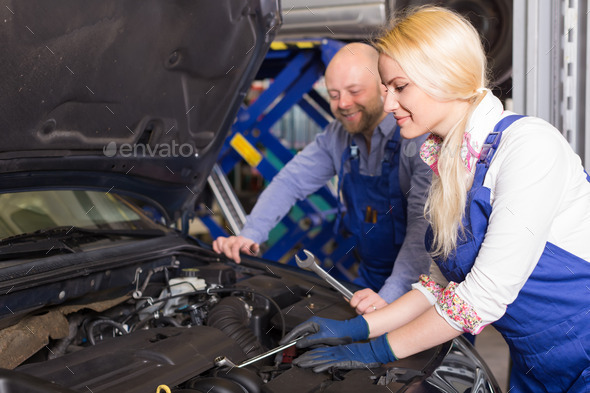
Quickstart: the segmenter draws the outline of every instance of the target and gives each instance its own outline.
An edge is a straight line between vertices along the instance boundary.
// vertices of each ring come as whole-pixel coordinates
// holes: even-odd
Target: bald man
[[[289,211],[296,201],[304,199],[324,185],[337,174],[339,179],[338,187],[346,208],[342,221],[346,229],[354,236],[360,261],[356,283],[367,288],[355,293],[350,303],[360,315],[383,307],[408,291],[421,274],[428,274],[431,259],[424,247],[424,237],[427,226],[423,210],[431,178],[430,168],[419,158],[418,150],[427,135],[413,140],[403,140],[392,115],[384,112],[383,99],[386,91],[381,83],[377,69],[378,53],[370,45],[352,42],[337,52],[326,69],[325,78],[331,110],[336,120],[332,123],[282,169],[260,196],[239,236],[217,238],[213,243],[214,250],[240,263],[240,252],[253,254],[258,252],[260,243],[266,240],[270,231]]]

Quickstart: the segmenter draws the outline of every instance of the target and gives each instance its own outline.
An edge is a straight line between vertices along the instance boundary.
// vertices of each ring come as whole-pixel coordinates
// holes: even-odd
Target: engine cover
[[[158,385],[165,384],[169,386],[175,386],[214,367],[214,358],[224,355],[236,363],[246,359],[246,355],[235,342],[218,329],[203,326],[188,328],[167,327],[136,331],[130,334],[101,342],[94,346],[50,361],[22,366],[15,370],[77,391],[142,393],[147,392],[155,392]]]

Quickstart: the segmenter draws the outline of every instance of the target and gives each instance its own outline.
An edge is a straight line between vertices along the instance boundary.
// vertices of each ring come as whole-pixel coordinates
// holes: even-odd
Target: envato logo
[[[153,146],[142,144],[132,144],[126,143],[118,145],[115,141],[110,141],[103,149],[103,154],[107,157],[113,157],[116,155],[122,157],[143,157],[147,156],[152,157],[160,157],[164,158],[177,157],[188,157],[196,155],[195,147],[187,143],[181,144],[180,145],[174,141],[170,144],[166,143],[160,144],[156,144]]]
[[[403,147],[402,152],[406,157],[413,157],[418,152],[418,148],[416,143],[414,141],[410,141]]]

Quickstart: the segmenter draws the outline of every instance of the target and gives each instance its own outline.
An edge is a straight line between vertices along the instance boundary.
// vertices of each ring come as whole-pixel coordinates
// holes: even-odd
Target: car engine
[[[14,378],[9,378],[11,388],[7,391],[54,392],[60,385],[74,391],[93,391],[151,392],[163,384],[180,391],[227,392],[254,392],[291,368],[290,360],[295,354],[295,347],[288,349],[283,362],[275,362],[275,356],[270,356],[245,368],[225,367],[214,360],[221,357],[231,364],[239,363],[262,353],[275,346],[287,330],[315,314],[344,318],[352,316],[352,310],[332,291],[301,278],[275,275],[270,267],[237,265],[232,262],[222,262],[214,255],[197,261],[185,255],[177,255],[172,258],[160,259],[144,266],[134,267],[132,285],[123,296],[114,296],[124,288],[111,287],[64,304],[35,313],[15,325],[0,331],[0,338],[14,343],[3,348],[0,360],[3,368],[12,368],[21,376],[23,387],[20,391]],[[48,342],[20,364],[19,359],[28,354],[13,356],[15,349],[33,351],[36,347],[24,344],[26,333],[48,337]],[[94,281],[104,281],[115,272],[106,270],[97,276]],[[119,276],[132,271],[129,267],[118,272]],[[62,318],[67,322],[67,332],[63,328]],[[105,291],[111,293],[106,301]]]
[[[340,294],[317,277],[300,269],[246,256],[240,265],[228,261],[206,248],[173,236],[118,245],[116,251],[97,242],[82,258],[75,254],[49,256],[41,269],[35,260],[21,262],[18,266],[4,268],[18,286],[7,289],[0,319],[0,391],[8,393],[71,393],[75,392],[184,393],[225,393],[356,392],[364,388],[376,392],[496,392],[497,385],[486,366],[466,340],[457,339],[407,358],[373,369],[335,370],[319,373],[293,366],[290,361],[305,351],[292,346],[247,365],[243,363],[278,346],[280,339],[295,326],[313,316],[344,320],[357,315]]]

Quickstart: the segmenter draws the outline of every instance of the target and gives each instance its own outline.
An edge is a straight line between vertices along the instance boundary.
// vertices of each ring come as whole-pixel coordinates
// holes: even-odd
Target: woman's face
[[[387,89],[384,105],[384,111],[393,113],[401,130],[401,135],[405,138],[410,139],[431,132],[444,138],[467,111],[468,107],[467,102],[458,100],[446,101],[440,101],[429,96],[410,80],[396,61],[384,54],[379,55],[379,71],[382,82]]]

